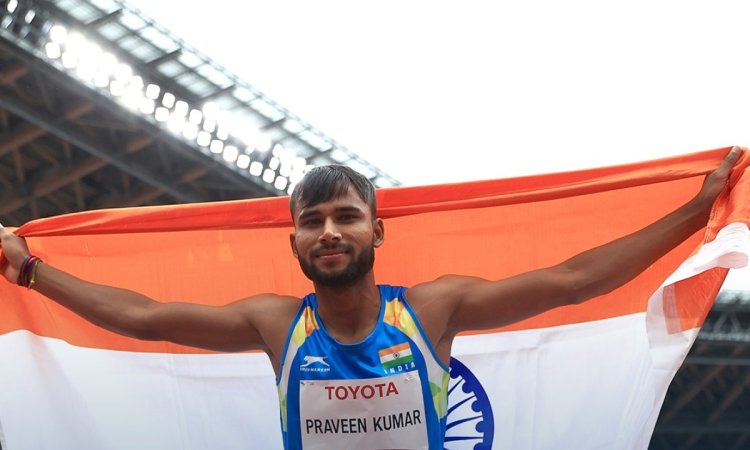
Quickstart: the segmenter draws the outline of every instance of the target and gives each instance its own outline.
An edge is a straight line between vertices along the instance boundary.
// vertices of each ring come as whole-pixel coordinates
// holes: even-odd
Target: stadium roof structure
[[[693,449],[737,450],[750,448],[750,291],[740,290],[723,290],[719,294],[692,348],[670,386],[649,448],[654,450]]]
[[[17,226],[35,218],[98,208],[219,200],[286,194],[305,170],[314,165],[332,163],[347,164],[367,175],[379,187],[399,185],[397,181],[316,129],[123,2],[111,0],[0,0],[0,223]],[[649,448],[656,449],[750,449],[750,291],[722,291],[695,344],[670,387]]]
[[[318,164],[346,164],[366,175],[377,187],[398,186],[399,182],[257,90],[124,2],[109,0],[0,0],[0,223],[19,225],[30,219],[84,209],[233,199],[287,194],[306,171]]]

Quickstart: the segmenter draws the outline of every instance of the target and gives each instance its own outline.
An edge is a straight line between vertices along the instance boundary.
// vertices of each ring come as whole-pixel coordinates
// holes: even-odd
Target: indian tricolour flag
[[[378,352],[381,364],[384,370],[386,370],[411,363],[414,359],[408,342],[403,343],[398,345],[383,349]]]
[[[559,308],[504,328],[459,336],[453,344],[446,448],[582,449],[646,449],[669,383],[691,345],[729,268],[745,265],[750,248],[750,175],[745,171],[750,158],[744,154],[705,227],[624,286],[585,304]],[[66,450],[281,448],[275,378],[267,357],[261,353],[220,354],[161,342],[142,342],[113,334],[90,324],[39,294],[1,281],[0,286],[0,445],[7,450],[45,449]],[[718,166],[729,148],[648,162],[559,174],[436,186],[386,189],[378,191],[379,215],[385,219],[386,243],[377,250],[376,279],[381,283],[410,286],[451,273],[498,279],[557,263],[577,253],[635,231],[660,218],[696,195],[706,174]],[[95,211],[37,220],[19,227],[33,252],[51,264],[89,281],[131,288],[164,302],[183,301],[220,305],[263,291],[302,296],[312,289],[289,250],[290,217],[286,198],[217,203]],[[381,354],[383,364],[393,364],[405,357],[406,348],[390,348]]]

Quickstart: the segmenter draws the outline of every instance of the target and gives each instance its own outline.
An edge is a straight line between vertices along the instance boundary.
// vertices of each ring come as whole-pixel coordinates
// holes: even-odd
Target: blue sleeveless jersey
[[[381,308],[378,322],[371,334],[360,342],[352,344],[339,343],[327,333],[318,315],[316,296],[312,293],[304,298],[299,312],[293,322],[283,351],[277,385],[280,403],[282,433],[286,449],[442,449],[446,423],[449,371],[437,357],[415,314],[404,298],[406,288],[380,285]]]

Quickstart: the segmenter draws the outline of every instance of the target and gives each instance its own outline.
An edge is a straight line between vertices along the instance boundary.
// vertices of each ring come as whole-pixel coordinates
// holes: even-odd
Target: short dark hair
[[[316,167],[310,170],[295,187],[290,197],[290,208],[293,220],[296,210],[299,206],[310,207],[345,195],[351,185],[361,199],[370,206],[372,217],[376,218],[376,199],[374,186],[365,176],[347,166],[339,165],[327,165]]]

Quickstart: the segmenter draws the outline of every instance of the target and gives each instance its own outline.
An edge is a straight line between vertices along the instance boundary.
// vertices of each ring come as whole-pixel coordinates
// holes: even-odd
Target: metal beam
[[[119,18],[122,14],[122,9],[117,9],[107,14],[97,18],[87,23],[87,27],[92,28],[96,28],[108,23]]]
[[[661,423],[670,421],[679,413],[681,409],[696,397],[711,381],[715,379],[724,368],[724,366],[715,366],[708,371],[699,382],[692,383],[689,389],[683,393],[678,399],[671,403],[672,407],[669,411],[662,414],[659,427],[661,427]],[[733,353],[729,356],[736,356],[741,353],[742,349],[738,347],[731,352]]]
[[[11,84],[28,73],[28,68],[24,65],[19,64],[7,68],[0,72],[0,85],[7,85]]]
[[[4,136],[0,137],[0,157],[10,152],[14,149],[24,145],[48,133],[44,127],[30,123],[22,126],[15,131],[9,133]],[[68,109],[63,115],[65,119],[70,120],[74,119],[88,112],[93,108],[91,102],[84,102]],[[4,97],[0,93],[0,98]]]
[[[233,92],[236,87],[236,85],[232,84],[228,86],[227,86],[205,96],[201,99],[203,102],[218,98],[219,97],[225,94],[227,94]]]
[[[708,418],[708,423],[714,423],[720,417],[723,412],[727,410],[744,391],[746,386],[750,385],[750,370],[740,382],[735,384],[729,391],[724,394],[722,400],[715,410]]]
[[[167,53],[152,60],[145,64],[150,67],[155,68],[164,63],[178,58],[182,53],[182,49],[178,49],[171,52]]]
[[[76,80],[58,72],[55,68],[40,60],[35,60],[32,56],[22,52],[19,48],[10,46],[0,38],[0,50],[6,50],[11,54],[22,59],[30,69],[44,74],[55,88],[64,88],[72,94],[77,94],[91,101],[97,108],[101,108],[124,121],[133,121],[146,130],[153,130],[154,136],[168,146],[172,150],[198,164],[206,165],[210,170],[219,172],[226,181],[254,196],[267,196],[278,195],[277,191],[254,177],[246,176],[228,168],[220,162],[201,153],[183,143],[160,128],[148,122],[137,116],[133,116],[112,101],[91,91]],[[0,137],[0,156],[4,155],[3,148],[12,144],[19,144],[13,141],[17,136]],[[40,134],[25,137],[30,142],[47,131],[37,127],[33,129]],[[200,194],[196,197],[208,199],[204,194]],[[68,77],[67,82],[61,83],[60,78],[64,79]],[[27,105],[27,102],[19,101],[23,105]],[[27,62],[24,58],[30,58]],[[52,115],[46,113],[48,117]]]
[[[10,212],[23,207],[30,200],[46,196],[67,185],[68,184],[79,180],[85,176],[98,170],[106,166],[107,162],[97,157],[91,157],[82,163],[72,167],[61,167],[47,174],[32,187],[28,196],[18,193],[14,196],[7,196],[0,205],[0,215],[6,214]],[[130,141],[125,147],[126,153],[131,154],[138,151],[153,142],[153,138],[149,136],[141,136]],[[77,196],[81,196],[80,185],[76,193]],[[77,204],[83,203],[82,198],[77,198]]]
[[[677,424],[673,424],[661,425],[655,428],[654,434],[688,434],[697,433],[708,434],[747,433],[750,428],[750,420],[745,419],[744,421],[735,421],[723,423],[722,422],[710,424],[689,422],[685,422]]]
[[[160,190],[153,188],[149,188],[133,196],[121,206],[138,206],[147,204],[163,194]],[[208,171],[207,167],[197,166],[182,174],[179,182],[188,184],[206,174]]]
[[[750,366],[750,357],[713,356],[688,356],[685,360],[685,364],[718,366]]]
[[[121,155],[116,155],[99,147],[91,138],[78,130],[65,126],[53,117],[43,112],[34,110],[24,103],[8,95],[0,95],[0,106],[25,120],[45,129],[56,136],[67,141],[90,154],[100,158],[121,170],[153,186],[157,187],[181,202],[198,202],[208,200],[203,196],[190,189],[176,189],[167,182],[163,181],[156,171],[136,164]]]

